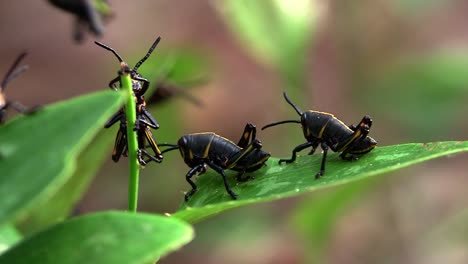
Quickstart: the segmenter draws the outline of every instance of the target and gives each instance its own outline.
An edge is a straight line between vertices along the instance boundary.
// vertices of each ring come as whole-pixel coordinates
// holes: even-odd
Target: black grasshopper
[[[179,149],[184,162],[191,168],[186,175],[186,180],[193,188],[185,196],[186,202],[197,190],[197,186],[191,179],[196,173],[203,174],[206,170],[206,164],[222,176],[226,190],[233,200],[238,196],[232,191],[227,181],[225,170],[232,170],[237,171],[236,180],[242,182],[252,178],[251,176],[241,177],[247,172],[252,172],[261,168],[269,158],[270,154],[261,150],[262,144],[256,137],[256,127],[252,124],[248,123],[245,128],[241,138],[237,144],[212,132],[190,134],[182,136],[178,141],[177,145],[165,144],[161,144],[161,146],[171,146],[161,152],[164,153],[172,150]]]
[[[286,123],[298,123],[302,125],[303,134],[307,141],[293,149],[292,156],[290,159],[280,159],[279,163],[290,163],[296,161],[296,153],[311,146],[312,148],[309,155],[314,153],[319,144],[323,150],[323,154],[320,171],[314,176],[318,178],[325,174],[326,155],[329,148],[335,152],[341,152],[340,157],[345,160],[357,160],[359,156],[368,153],[377,145],[377,141],[368,136],[369,131],[372,124],[372,120],[368,115],[364,116],[357,126],[352,125],[348,126],[338,119],[333,114],[310,110],[303,112],[290,100],[285,91],[283,94],[285,99],[295,110],[301,118],[301,120],[289,120],[281,121],[265,125],[262,129]]]
[[[161,37],[158,37],[152,45],[145,56],[131,69],[127,65],[116,51],[110,47],[99,42],[95,41],[96,44],[112,52],[116,56],[123,67],[118,73],[118,76],[110,81],[109,86],[112,89],[117,90],[116,84],[120,82],[120,77],[124,72],[130,74],[132,81],[132,89],[136,99],[136,108],[137,116],[134,130],[137,131],[138,147],[137,157],[140,164],[145,165],[150,161],[161,162],[163,158],[162,154],[154,138],[150,129],[158,129],[159,125],[155,118],[146,110],[146,102],[144,96],[145,92],[148,90],[150,83],[147,79],[143,78],[137,71],[140,66],[145,62],[154,50],[160,41]],[[122,154],[126,155],[127,147],[127,138],[126,134],[127,126],[124,107],[119,111],[105,124],[105,128],[109,128],[117,122],[120,121],[120,127],[117,133],[113,152],[112,159],[116,162],[119,160]],[[154,153],[154,155],[150,154],[145,148],[146,144],[146,140]],[[144,155],[148,159],[144,160]]]
[[[7,108],[11,107],[18,111],[18,112],[28,114],[36,112],[39,108],[39,106],[33,107],[29,109],[23,105],[15,101],[7,100],[4,92],[8,83],[17,77],[22,73],[28,69],[28,65],[25,65],[18,67],[19,64],[24,58],[27,54],[26,52],[22,52],[16,59],[13,64],[7,72],[2,80],[0,84],[0,124],[3,124],[5,121]]]

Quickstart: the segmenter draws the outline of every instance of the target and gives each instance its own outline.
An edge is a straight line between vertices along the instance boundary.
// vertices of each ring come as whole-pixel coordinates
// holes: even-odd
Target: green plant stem
[[[136,132],[133,130],[136,119],[136,106],[135,97],[132,90],[132,81],[130,75],[126,73],[121,75],[121,79],[122,89],[127,91],[130,95],[127,100],[125,108],[126,113],[127,127],[127,133],[128,155],[130,174],[129,173],[128,206],[128,210],[133,212],[137,212],[138,195],[139,173],[139,165],[137,159],[137,152],[138,148]]]

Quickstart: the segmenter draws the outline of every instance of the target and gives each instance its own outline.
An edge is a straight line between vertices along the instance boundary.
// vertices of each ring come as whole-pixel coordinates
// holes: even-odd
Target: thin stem
[[[136,104],[135,97],[132,90],[132,81],[130,75],[127,73],[123,73],[121,76],[122,89],[126,90],[130,95],[125,105],[127,124],[128,156],[130,172],[129,176],[128,203],[128,210],[132,212],[137,212],[138,195],[139,175],[139,165],[137,159],[137,152],[138,148],[136,132],[134,130],[134,125],[136,121]]]

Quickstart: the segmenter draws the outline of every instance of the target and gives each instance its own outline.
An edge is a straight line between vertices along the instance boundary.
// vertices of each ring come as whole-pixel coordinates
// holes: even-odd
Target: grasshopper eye
[[[178,145],[182,148],[187,148],[188,144],[188,140],[187,137],[183,136],[185,137],[181,137],[178,142]]]

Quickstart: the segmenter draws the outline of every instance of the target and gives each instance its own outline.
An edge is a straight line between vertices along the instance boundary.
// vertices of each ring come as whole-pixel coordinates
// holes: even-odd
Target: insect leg
[[[96,10],[91,1],[82,1],[84,10],[85,12],[85,16],[81,18],[84,20],[88,23],[88,27],[92,33],[93,33],[97,36],[101,36],[104,30],[104,27],[101,20],[101,16],[97,10]]]
[[[292,157],[289,159],[281,159],[279,160],[279,164],[283,163],[283,162],[287,163],[291,163],[295,161],[296,159],[296,153],[301,151],[306,148],[310,147],[314,145],[314,142],[307,142],[305,143],[304,143],[295,147],[292,152]]]
[[[118,76],[110,81],[108,85],[109,85],[109,89],[110,88],[117,91],[118,90],[115,84],[118,82],[120,83],[120,73],[119,76]]]
[[[231,197],[235,200],[237,199],[237,195],[232,191],[227,180],[227,178],[223,169],[219,166],[210,161],[205,162],[212,168],[216,171],[222,176],[225,187],[226,190]]]
[[[188,201],[190,197],[191,196],[197,191],[197,187],[195,183],[191,180],[192,176],[196,174],[198,171],[203,170],[204,166],[204,163],[201,163],[190,169],[188,173],[186,174],[186,178],[187,182],[191,185],[192,189],[193,190],[191,190],[185,194],[185,201]]]
[[[150,158],[154,161],[158,162],[159,163],[162,161],[163,157],[161,151],[158,146],[150,130],[151,129],[146,128],[145,131],[145,137],[150,146],[153,151],[155,155],[153,156],[148,154],[149,158]],[[142,149],[144,150],[144,146]]]
[[[148,155],[150,154],[145,150],[145,131],[141,130],[143,129],[137,129],[139,130],[133,129],[137,131],[137,141],[138,145],[137,156],[137,160],[140,165],[145,166],[147,163],[148,162],[143,159],[143,154]]]
[[[147,110],[144,106],[141,106],[141,111],[144,116],[150,121],[144,123],[151,127],[155,129],[157,129],[159,128],[159,124],[158,123],[155,119]]]
[[[2,108],[0,110],[0,125],[4,123],[5,121],[6,107]]]
[[[108,128],[115,124],[116,122],[120,120],[122,122],[127,122],[124,119],[125,115],[123,111],[121,110],[119,111],[113,115],[105,125],[104,128]]]
[[[126,149],[127,145],[126,126],[125,124],[121,123],[121,125],[117,133],[115,141],[114,148],[112,155],[112,159],[114,162],[118,162],[122,154]]]
[[[245,168],[243,169],[239,172],[238,173],[236,176],[236,180],[239,182],[246,182],[246,181],[255,179],[255,177],[250,175],[245,177],[241,177],[245,174],[246,170]]]
[[[328,147],[325,141],[321,143],[321,147],[323,150],[323,154],[322,158],[320,171],[315,175],[315,179],[319,179],[320,177],[324,175],[325,171],[325,166],[327,153],[328,151]]]
[[[354,128],[354,133],[348,138],[350,139],[346,139],[342,142],[344,142],[343,146],[338,145],[337,148],[338,149],[342,150],[342,153],[340,155],[341,158],[347,160],[353,160],[357,159],[357,156],[353,155],[351,157],[347,157],[347,155],[349,151],[356,143],[365,138],[366,138],[369,132],[372,125],[372,119],[368,115],[364,116],[357,126],[353,126]]]
[[[29,109],[27,107],[20,103],[13,101],[9,101],[8,100],[7,105],[12,107],[16,110],[21,113],[25,113],[29,111]]]
[[[154,129],[158,129],[159,128],[159,124],[156,121],[151,115],[145,108],[141,107],[140,109],[142,112],[143,113],[137,112],[137,116],[135,124],[134,131],[136,131],[140,129],[141,124],[142,124],[147,127],[150,127]],[[151,118],[148,123],[146,117],[145,119],[146,116]]]
[[[234,155],[226,162],[226,167],[229,169],[233,167],[237,164],[238,161],[251,152],[256,149],[261,149],[262,145],[262,143],[257,139],[254,140],[244,148],[240,150]]]
[[[237,145],[242,148],[245,148],[248,144],[253,142],[256,138],[256,126],[250,123],[247,123],[244,129],[244,131]]]
[[[313,142],[311,151],[307,154],[310,155],[314,154],[320,142],[320,139],[317,139],[317,140]]]
[[[13,101],[7,101],[7,102],[4,108],[5,109],[10,106],[20,113],[27,114],[32,114],[36,112],[41,108],[40,106],[36,106],[29,108],[17,102]]]
[[[143,83],[142,87],[143,88],[139,91],[137,96],[141,96],[145,94],[145,93],[149,87],[150,83],[147,79],[141,77],[135,76],[133,76],[132,79],[138,81],[139,81]]]

